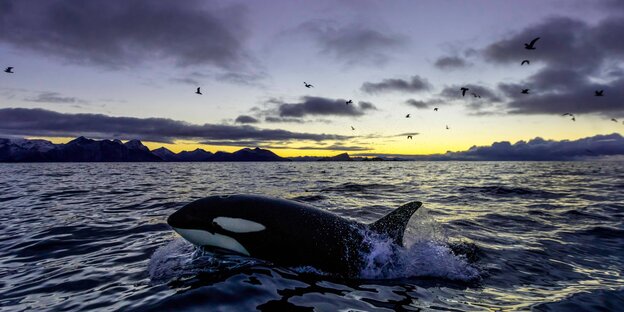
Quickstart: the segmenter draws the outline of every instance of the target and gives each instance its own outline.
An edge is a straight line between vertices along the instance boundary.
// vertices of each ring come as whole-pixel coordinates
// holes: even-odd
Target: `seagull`
[[[15,73],[12,71],[14,67],[8,67],[3,71],[6,73]]]
[[[446,125],[446,129],[448,130],[451,129],[447,126],[449,125]]]
[[[310,88],[314,86],[310,84],[309,84],[304,81],[304,85],[306,88]]]
[[[617,123],[618,121],[614,118],[613,118],[610,120]]]
[[[462,92],[462,96],[465,96],[466,92],[470,89],[463,87],[460,89]]]
[[[435,109],[434,107],[434,111],[438,111],[438,110],[437,106]]]
[[[535,43],[541,38],[539,37],[538,37],[534,39],[529,43],[527,44],[528,43],[523,44],[525,45],[525,49],[530,50],[534,50],[536,49],[534,45],[535,45]]]
[[[352,130],[356,130],[355,129],[352,125],[351,128]]]
[[[198,87],[195,93],[195,94],[202,95],[201,90],[200,92],[200,87]]]
[[[348,100],[347,102],[346,100],[346,105],[351,104],[354,102],[352,100]]]
[[[408,139],[412,139],[412,135],[408,135],[407,138]]]
[[[603,96],[604,94],[603,95],[604,90],[596,90],[595,92],[595,96]]]
[[[525,64],[526,63],[528,65],[530,65],[530,61],[528,60],[524,60],[521,62],[521,66]]]
[[[524,94],[529,94],[529,89],[522,89],[521,93]]]
[[[404,117],[406,118],[410,118],[410,114],[408,114]]]

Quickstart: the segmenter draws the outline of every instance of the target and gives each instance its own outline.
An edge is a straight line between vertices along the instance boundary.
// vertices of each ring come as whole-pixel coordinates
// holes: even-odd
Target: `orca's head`
[[[246,255],[250,255],[247,249],[234,237],[242,233],[265,231],[265,225],[242,217],[244,215],[245,206],[251,204],[249,199],[237,196],[212,196],[195,201],[186,205],[168,217],[167,222],[175,231],[188,241],[198,246],[215,247]]]

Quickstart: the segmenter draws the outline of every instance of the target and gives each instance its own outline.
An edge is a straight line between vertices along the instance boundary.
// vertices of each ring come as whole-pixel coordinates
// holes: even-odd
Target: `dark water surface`
[[[105,310],[300,311],[323,311],[462,310],[614,311],[624,307],[624,162],[392,162],[312,163],[198,163],[0,164],[0,311]],[[346,280],[306,267],[284,269],[252,258],[204,253],[196,250],[170,230],[165,221],[167,216],[189,201],[210,195],[236,193],[261,194],[305,202],[367,224],[408,201],[421,200],[425,206],[410,220],[405,249],[396,250],[381,241],[372,249],[359,280]],[[459,243],[468,249],[467,256],[453,254],[446,243]]]

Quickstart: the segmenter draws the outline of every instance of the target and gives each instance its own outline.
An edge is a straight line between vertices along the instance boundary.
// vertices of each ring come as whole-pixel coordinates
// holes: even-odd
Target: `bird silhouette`
[[[468,88],[463,87],[460,89],[462,92],[462,96],[465,96],[466,92],[470,89]]]
[[[530,61],[528,60],[524,60],[521,62],[521,66],[525,64],[526,63],[528,65],[530,65]]]
[[[447,126],[449,125],[446,125],[446,129],[448,130],[451,129]]]
[[[614,118],[613,118],[610,120],[617,123],[618,121]]]
[[[604,90],[596,90],[595,92],[595,96],[604,96]]]
[[[529,89],[522,89],[521,93],[524,94],[529,94]]]
[[[409,135],[408,134],[407,139],[413,139],[412,136],[413,135]]]
[[[567,115],[572,116],[574,115],[570,113],[565,113],[561,115],[564,116],[569,116]]]
[[[438,111],[438,108],[437,107],[432,110],[437,111]]]
[[[410,118],[410,114],[408,114],[404,117],[406,118]]]
[[[574,116],[570,119],[573,121],[576,121],[575,117]]]
[[[195,93],[195,94],[202,95],[201,90],[200,92],[200,87],[198,87]]]
[[[351,128],[352,130],[356,130],[355,129],[352,125]]]
[[[309,84],[304,81],[304,85],[306,88],[310,88],[314,86],[311,84]]]
[[[351,104],[354,102],[352,100],[348,100],[347,102],[346,100],[346,105]]]
[[[481,98],[481,96],[473,92],[470,94],[474,95],[472,96],[476,98]]]
[[[15,73],[12,71],[14,67],[8,67],[3,71],[6,73]]]
[[[534,50],[536,49],[534,45],[535,45],[535,43],[541,38],[539,37],[538,37],[534,39],[529,43],[527,44],[528,43],[523,44],[525,45],[525,49],[530,50]]]

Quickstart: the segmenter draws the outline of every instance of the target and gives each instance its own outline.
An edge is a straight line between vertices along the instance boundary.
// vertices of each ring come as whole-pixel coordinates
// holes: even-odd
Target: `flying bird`
[[[604,96],[603,92],[605,91],[603,90],[596,90],[595,92],[595,96]]]
[[[351,104],[354,102],[352,100],[348,100],[347,102],[346,100],[346,105]]]
[[[355,129],[352,125],[351,128],[352,130],[356,130]]]
[[[407,138],[408,139],[412,139],[412,135],[408,135]]]
[[[529,94],[529,89],[522,89],[521,93],[524,94]]]
[[[572,116],[574,115],[570,113],[565,113],[561,115],[564,116],[569,116],[567,115]]]
[[[406,118],[410,118],[410,114],[408,114],[404,117]]]
[[[202,95],[201,90],[200,92],[200,87],[198,87],[195,93],[195,94]]]
[[[435,109],[434,107],[434,111],[438,111],[438,110],[437,106]]]
[[[449,125],[446,125],[446,129],[448,130],[451,129],[447,126]]]
[[[524,60],[521,62],[521,66],[525,64],[526,63],[528,65],[530,65],[530,61],[528,60]]]
[[[534,45],[535,45],[535,43],[541,38],[539,37],[538,37],[534,39],[529,43],[527,44],[528,43],[523,44],[525,45],[525,49],[530,50],[534,50],[536,49]]]
[[[481,96],[473,92],[470,94],[474,95],[472,96],[476,98],[481,98]]]
[[[14,67],[8,67],[3,71],[6,73],[15,73],[12,71]]]
[[[311,84],[309,84],[304,81],[304,85],[306,88],[310,88],[314,86]]]
[[[573,121],[576,121],[575,117],[574,116],[570,119]]]
[[[466,92],[470,89],[463,87],[460,89],[462,92],[462,96],[465,96]]]
[[[610,120],[617,123],[618,121],[614,118],[613,118]]]

